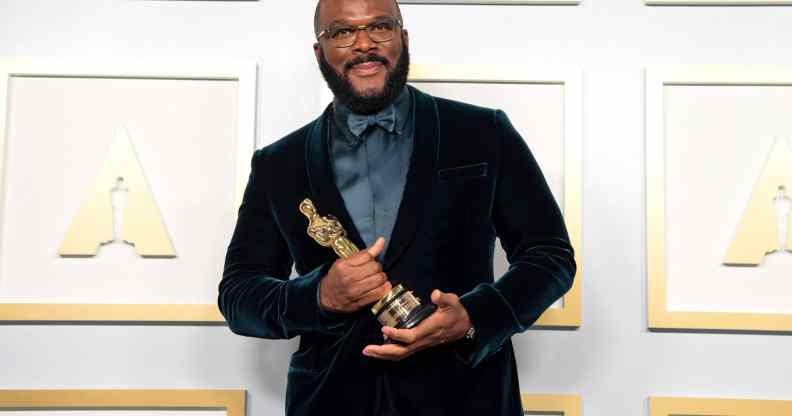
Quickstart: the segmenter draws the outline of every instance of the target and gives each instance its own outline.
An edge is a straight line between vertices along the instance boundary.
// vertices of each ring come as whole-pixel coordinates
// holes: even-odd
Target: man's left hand
[[[437,306],[437,310],[418,325],[411,329],[397,329],[387,326],[382,328],[384,338],[398,342],[381,345],[369,345],[364,348],[363,354],[370,357],[384,360],[399,361],[423,349],[455,341],[464,337],[466,332],[472,325],[466,309],[459,301],[459,297],[452,293],[444,293],[439,290],[434,290],[431,295],[432,302]]]

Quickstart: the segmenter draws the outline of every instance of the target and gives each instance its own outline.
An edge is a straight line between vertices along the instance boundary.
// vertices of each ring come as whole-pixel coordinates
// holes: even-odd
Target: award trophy
[[[371,311],[383,326],[389,326],[399,329],[411,329],[434,312],[436,306],[432,304],[422,306],[419,299],[400,284],[393,288],[372,307]],[[316,242],[325,247],[331,247],[339,257],[346,258],[360,251],[346,236],[346,231],[334,216],[320,216],[310,199],[305,199],[300,203],[299,210],[310,220],[306,231]]]

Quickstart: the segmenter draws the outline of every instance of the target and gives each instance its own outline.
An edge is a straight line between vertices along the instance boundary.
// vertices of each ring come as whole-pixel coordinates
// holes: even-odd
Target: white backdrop
[[[531,331],[515,338],[523,392],[581,394],[586,415],[646,415],[648,395],[681,395],[743,398],[792,399],[791,335],[649,333],[646,329],[644,253],[643,67],[649,64],[792,64],[787,41],[792,35],[792,7],[646,7],[638,0],[586,0],[579,6],[484,6],[404,5],[403,12],[411,37],[412,61],[418,63],[573,65],[584,68],[584,251],[583,326],[577,331]],[[1,0],[0,5],[0,55],[75,58],[239,58],[259,61],[258,144],[264,145],[304,124],[316,115],[321,81],[311,52],[313,1],[210,2],[99,0]],[[248,390],[250,415],[281,414],[287,359],[296,342],[248,339],[231,334],[226,327],[109,325],[0,325],[0,388],[243,388]]]

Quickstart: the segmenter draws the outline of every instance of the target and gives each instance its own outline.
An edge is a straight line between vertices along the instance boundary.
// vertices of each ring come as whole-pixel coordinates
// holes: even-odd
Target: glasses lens
[[[327,38],[335,47],[342,48],[350,47],[354,44],[357,37],[357,32],[364,28],[371,40],[378,43],[392,40],[397,26],[396,21],[390,18],[383,18],[363,26],[336,26],[330,27],[327,31]]]
[[[391,40],[393,38],[395,30],[395,22],[389,19],[383,19],[369,24],[367,28],[369,36],[376,42],[383,42]]]
[[[356,29],[351,27],[345,26],[341,26],[337,27],[331,27],[328,31],[328,37],[332,43],[339,47],[345,47],[349,46],[354,43]]]

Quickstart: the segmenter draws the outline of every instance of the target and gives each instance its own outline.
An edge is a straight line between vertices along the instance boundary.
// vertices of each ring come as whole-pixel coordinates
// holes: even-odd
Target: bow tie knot
[[[370,126],[378,125],[389,132],[393,132],[395,128],[395,108],[391,105],[386,109],[376,114],[370,115],[361,115],[353,113],[349,114],[347,121],[348,126],[353,135],[359,138],[366,129]]]

